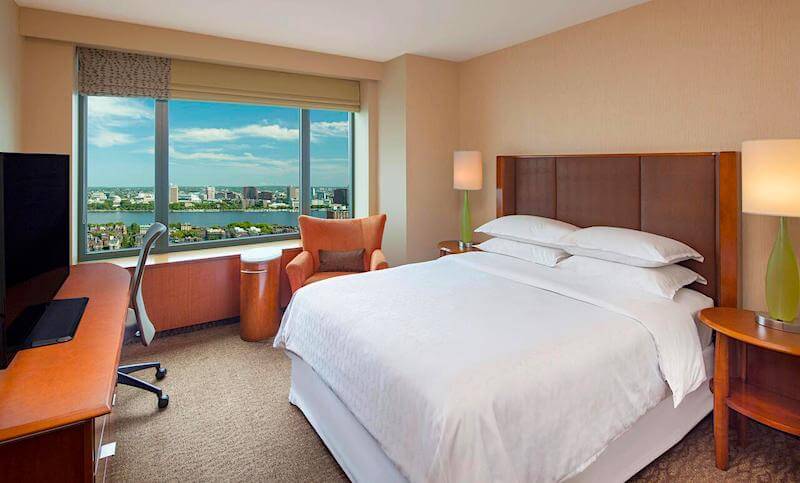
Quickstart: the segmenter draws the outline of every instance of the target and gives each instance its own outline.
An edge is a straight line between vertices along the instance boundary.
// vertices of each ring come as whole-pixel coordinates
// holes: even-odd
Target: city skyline
[[[189,186],[274,186],[299,184],[299,108],[171,100],[169,104],[170,144],[170,184]],[[102,187],[146,187],[154,185],[155,102],[151,99],[90,97],[88,101],[87,169],[88,185]],[[319,186],[333,186],[350,187],[349,147],[349,114],[344,112],[313,110],[311,114],[311,132],[312,184]]]

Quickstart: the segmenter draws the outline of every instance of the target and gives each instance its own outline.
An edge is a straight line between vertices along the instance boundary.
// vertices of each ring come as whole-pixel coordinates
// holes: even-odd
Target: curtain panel
[[[312,109],[330,109],[343,111],[356,112],[360,110],[360,85],[359,81],[224,65],[174,59],[172,67],[170,94],[174,98],[227,102],[248,103],[291,106]]]
[[[78,63],[78,89],[80,94],[102,96],[147,97],[158,99],[168,99],[170,95],[171,59],[167,58],[117,51],[79,47],[77,51]]]

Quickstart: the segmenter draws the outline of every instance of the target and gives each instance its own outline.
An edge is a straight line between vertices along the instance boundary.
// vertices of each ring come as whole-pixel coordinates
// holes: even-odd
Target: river
[[[244,222],[274,224],[288,226],[297,226],[298,212],[286,211],[208,211],[204,212],[194,211],[170,212],[170,223],[189,223],[194,226],[203,227],[216,226],[225,226],[230,223],[237,222]],[[121,222],[126,225],[135,224],[151,224],[154,220],[154,212],[118,211],[110,211],[98,212],[87,212],[89,224],[102,224],[116,222]],[[309,214],[318,217],[325,217],[326,211],[313,211]]]

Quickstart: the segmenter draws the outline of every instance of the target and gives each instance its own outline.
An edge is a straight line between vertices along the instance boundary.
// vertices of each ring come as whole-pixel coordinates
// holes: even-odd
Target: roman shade
[[[357,81],[222,65],[174,59],[172,65],[170,87],[170,95],[174,98],[200,100],[294,106],[305,108],[328,109],[355,112],[360,109],[360,85]]]
[[[80,94],[102,96],[147,97],[158,99],[169,99],[169,93],[171,61],[167,58],[117,51],[79,47],[77,51],[79,69],[78,80],[78,90]]]

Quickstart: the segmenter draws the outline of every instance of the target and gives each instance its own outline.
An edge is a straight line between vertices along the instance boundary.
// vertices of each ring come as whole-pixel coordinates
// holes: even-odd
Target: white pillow
[[[500,254],[551,267],[555,267],[558,262],[570,256],[568,253],[560,249],[542,246],[499,238],[493,238],[476,246],[483,251]]]
[[[560,262],[557,269],[571,270],[586,278],[596,278],[598,284],[634,288],[672,300],[679,289],[696,282],[704,285],[708,283],[705,278],[693,271],[680,265],[674,265],[652,268],[634,266],[593,258],[581,256],[573,256]]]
[[[581,229],[570,233],[561,239],[562,247],[571,254],[597,258],[640,267],[660,267],[691,259],[701,261],[705,260],[702,255],[684,243],[662,236],[636,230],[614,227],[597,226]]]
[[[489,221],[475,230],[476,232],[485,233],[493,237],[546,246],[561,247],[559,240],[579,228],[575,226],[558,220],[529,215],[509,215]]]

